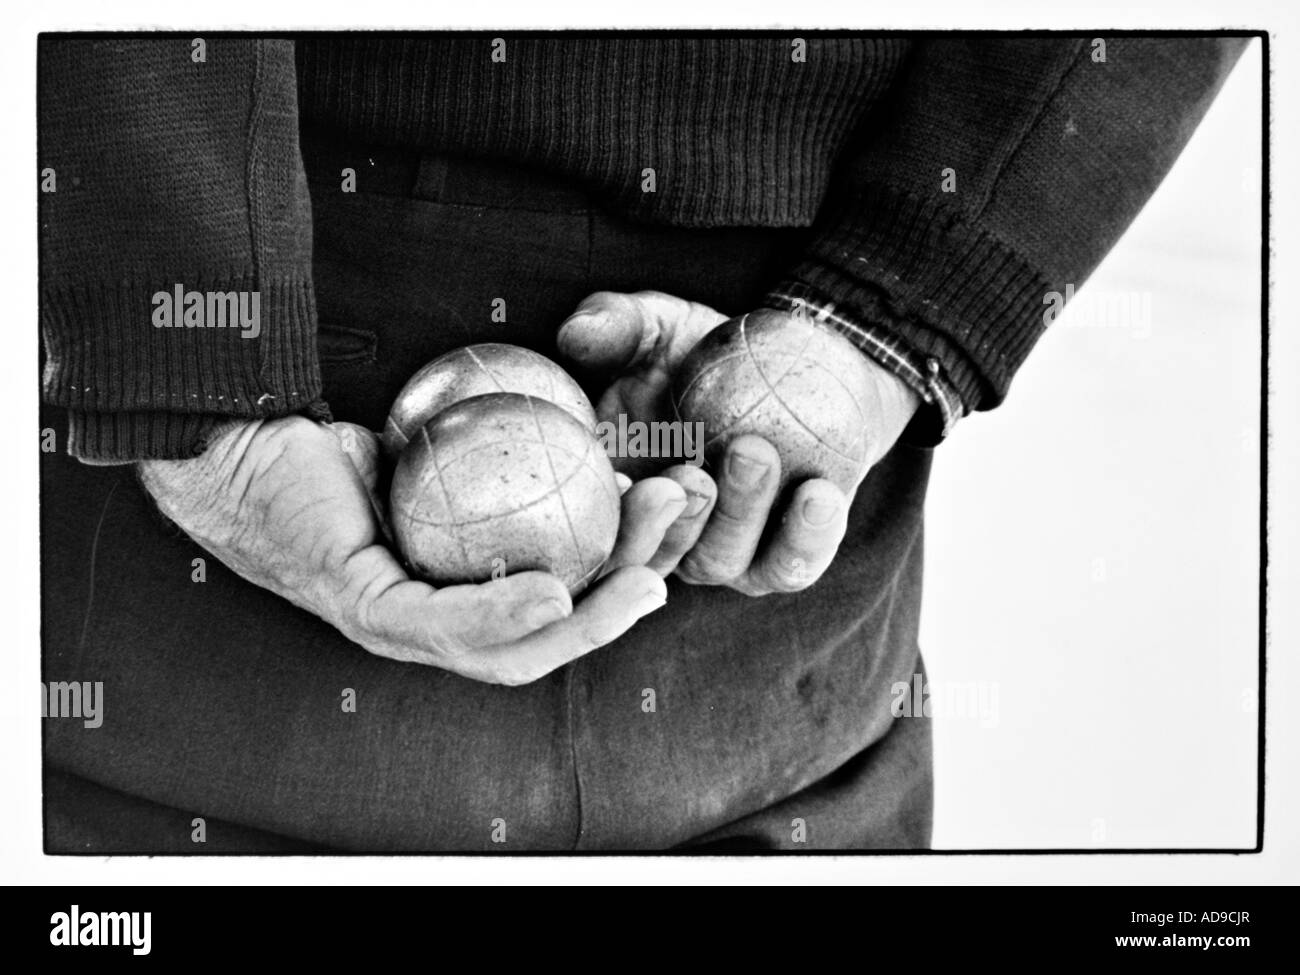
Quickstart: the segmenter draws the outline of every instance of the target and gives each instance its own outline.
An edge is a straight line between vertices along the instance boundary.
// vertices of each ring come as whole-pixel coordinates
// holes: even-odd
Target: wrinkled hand
[[[530,570],[482,584],[436,588],[410,578],[384,542],[381,505],[376,496],[378,447],[373,433],[352,424],[321,425],[299,416],[271,420],[237,422],[219,432],[202,455],[191,460],[141,462],[140,479],[162,512],[235,573],[327,621],[364,649],[390,659],[433,665],[475,680],[511,685],[525,684],[613,640],[666,601],[665,583],[645,562],[660,546],[665,532],[687,503],[679,484],[655,477],[625,490],[619,541],[602,578],[575,607],[564,584],[553,575]]]
[[[811,585],[829,566],[846,531],[850,498],[831,482],[816,477],[801,483],[778,512],[780,463],[776,448],[760,437],[745,434],[732,441],[712,476],[696,466],[681,464],[662,471],[662,477],[678,482],[693,500],[681,517],[672,525],[648,565],[665,575],[672,572],[689,584],[724,585],[750,595],[798,591]],[[616,422],[621,413],[630,421],[654,422],[674,419],[670,395],[671,376],[697,342],[728,317],[709,307],[657,292],[626,294],[599,292],[588,297],[561,327],[558,338],[560,351],[580,365],[615,377],[596,407],[599,420]],[[919,397],[891,372],[864,358],[879,384],[878,428],[869,439],[876,449],[872,464],[893,445],[919,405]],[[644,465],[615,460],[616,468],[630,474],[646,473]],[[765,545],[761,543],[770,522],[772,527]]]

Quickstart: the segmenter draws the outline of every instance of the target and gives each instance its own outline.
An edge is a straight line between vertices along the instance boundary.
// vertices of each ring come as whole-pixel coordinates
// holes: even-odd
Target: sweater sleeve
[[[188,457],[201,451],[208,433],[226,420],[304,412],[324,417],[316,352],[309,199],[298,146],[293,46],[289,41],[214,38],[199,46],[187,38],[93,40],[46,35],[38,47],[41,299],[45,400],[70,410],[69,452],[89,462]]]
[[[955,391],[962,412],[991,409],[1003,401],[1012,378],[1046,327],[1048,303],[1079,288],[1140,210],[1182,150],[1246,43],[1233,38],[944,38],[920,42],[883,118],[872,117],[836,176],[808,250],[768,298],[778,308],[800,301],[865,334],[864,352],[884,344],[909,364],[895,373],[922,377],[914,385],[938,415],[944,390]],[[923,425],[938,439],[951,425],[951,408]]]

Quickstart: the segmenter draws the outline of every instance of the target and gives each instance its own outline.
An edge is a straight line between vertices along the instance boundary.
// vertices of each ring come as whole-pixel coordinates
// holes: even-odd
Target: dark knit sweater
[[[86,40],[46,34],[39,47],[40,166],[56,173],[57,192],[41,194],[42,322],[46,345],[45,397],[72,412],[72,453],[99,460],[189,456],[220,419],[321,410],[312,284],[310,208],[297,141],[300,118],[376,143],[497,157],[571,176],[633,218],[684,226],[814,226],[807,255],[772,286],[772,304],[806,300],[858,335],[863,348],[914,384],[949,424],[962,411],[994,407],[1043,330],[1045,296],[1081,285],[1139,210],[1188,139],[1245,42],[1218,38],[1106,38],[1104,61],[1091,38],[867,38],[792,32],[740,36],[579,34],[494,35],[314,35],[293,41],[214,37],[196,64],[188,36]],[[248,340],[235,329],[154,327],[150,297],[179,283],[195,291],[259,291],[261,334]]]

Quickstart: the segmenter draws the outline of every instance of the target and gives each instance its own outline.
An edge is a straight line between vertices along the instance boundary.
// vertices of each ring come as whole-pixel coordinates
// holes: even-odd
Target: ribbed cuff
[[[100,413],[162,412],[256,417],[292,413],[320,396],[320,377],[316,351],[316,318],[311,277],[291,273],[274,278],[192,276],[179,279],[184,294],[245,295],[245,309],[251,313],[256,294],[256,326],[246,328],[221,322],[219,300],[198,317],[206,324],[184,325],[184,308],[173,309],[174,327],[155,326],[156,294],[174,295],[175,283],[133,280],[118,283],[52,285],[42,292],[42,319],[47,355],[42,389],[47,402],[80,411]]]
[[[178,460],[192,458],[202,453],[215,430],[239,419],[233,416],[155,412],[98,413],[73,410],[69,412],[68,450],[70,455],[82,461],[101,464],[126,463],[142,460]],[[317,400],[294,412],[320,422],[330,422],[331,416],[325,401]]]
[[[836,218],[814,242],[805,257],[773,291],[779,294],[820,296],[856,321],[877,325],[900,338],[923,357],[935,359],[967,410],[988,410],[1003,401],[1011,379],[1042,332],[1043,297],[1049,290],[1038,272],[1008,246],[970,224],[946,203],[921,199],[889,187],[871,186],[851,200],[830,203]]]
[[[73,457],[88,461],[121,463],[145,459],[186,459],[200,454],[213,430],[231,422],[232,418],[205,414],[180,414],[137,412],[117,413],[91,413],[74,410],[69,412],[68,450]]]
[[[70,409],[69,453],[84,460],[180,459],[197,455],[214,427],[231,419],[267,418],[301,412],[329,415],[320,402],[321,385],[316,346],[316,318],[311,277],[292,272],[275,277],[188,275],[173,283],[135,279],[116,283],[51,285],[42,292],[42,324],[47,349],[42,391],[47,402]],[[183,297],[197,291],[203,297],[202,308],[186,316],[187,299],[171,309],[171,325],[162,325],[160,292],[174,305],[176,283]]]

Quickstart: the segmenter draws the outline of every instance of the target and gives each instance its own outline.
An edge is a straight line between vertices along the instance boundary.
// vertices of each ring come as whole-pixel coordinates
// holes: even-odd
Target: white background
[[[935,690],[985,705],[936,718],[936,845],[946,847],[1251,847],[1255,846],[1258,650],[1261,100],[1262,43],[1254,41],[1165,182],[1031,356],[999,410],[967,418],[937,452],[928,505],[922,647]]]
[[[4,663],[0,665],[0,768],[7,794],[0,806],[0,880],[29,883],[567,883],[817,882],[918,883],[1266,883],[1300,879],[1297,836],[1300,719],[1289,702],[1300,679],[1296,656],[1297,418],[1295,371],[1300,352],[1290,275],[1298,265],[1295,125],[1300,26],[1292,3],[1255,0],[1151,6],[1116,0],[1048,11],[1036,0],[1008,0],[992,8],[920,0],[868,10],[858,3],[666,0],[640,6],[515,2],[462,12],[373,0],[362,7],[232,1],[180,15],[172,3],[122,1],[108,8],[90,2],[13,10],[1,41],[0,84],[10,151],[0,155],[0,213],[6,231],[3,268],[9,338],[0,365],[0,432],[8,476],[0,481],[7,529],[0,556]],[[227,859],[47,858],[40,853],[37,540],[35,31],[85,27],[473,27],[622,26],[763,27],[798,24],[858,28],[1270,28],[1274,36],[1274,235],[1272,439],[1268,830],[1264,855],[815,858],[704,860]],[[1151,292],[1153,320],[1146,340],[1060,323],[1018,378],[1006,410],[967,420],[938,456],[930,507],[924,646],[935,679],[998,686],[998,725],[945,720],[938,731],[938,843],[954,846],[1118,846],[1248,844],[1253,840],[1253,717],[1239,708],[1254,683],[1253,414],[1257,331],[1242,252],[1256,209],[1245,168],[1255,164],[1253,68],[1245,59],[1174,173],[1087,288]],[[1104,581],[1092,582],[1097,558],[1105,560]]]

